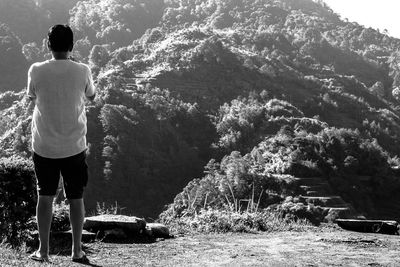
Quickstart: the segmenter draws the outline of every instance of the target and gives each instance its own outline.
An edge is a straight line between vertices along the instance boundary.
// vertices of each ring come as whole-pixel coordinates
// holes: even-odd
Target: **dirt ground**
[[[97,242],[86,244],[86,251],[93,266],[229,266],[400,266],[400,237],[396,236],[352,232],[336,229],[318,231],[262,233],[256,234],[205,234],[177,237],[173,239],[160,240],[152,243],[117,244]],[[0,248],[0,260],[1,266],[40,266],[27,259],[27,253],[13,253],[9,250]],[[71,264],[68,255],[51,255],[52,265],[65,266],[81,266]],[[41,264],[42,267],[49,264]]]

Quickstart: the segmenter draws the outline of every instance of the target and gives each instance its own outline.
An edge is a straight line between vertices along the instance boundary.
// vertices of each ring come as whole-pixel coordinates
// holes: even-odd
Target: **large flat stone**
[[[52,232],[51,235],[52,237],[57,238],[61,238],[65,240],[72,241],[72,230],[67,230],[69,231],[56,232]],[[92,242],[95,240],[96,236],[96,234],[85,230],[83,230],[82,235],[82,242]]]
[[[59,253],[60,251],[64,251],[70,249],[72,244],[72,232],[70,229],[69,231],[51,232],[49,241],[50,243],[50,247],[51,253]],[[37,229],[30,234],[31,238],[27,242],[27,246],[31,248],[37,248],[39,244],[39,239]],[[96,238],[96,234],[85,230],[83,230],[82,235],[82,242],[87,243],[94,242]],[[0,262],[0,266],[2,266],[1,264]]]
[[[362,232],[374,233],[378,233],[398,235],[399,233],[399,225],[397,221],[385,220],[375,220],[343,219],[337,219],[336,222],[341,228],[348,230]]]
[[[144,232],[146,225],[145,220],[134,216],[116,215],[99,215],[85,218],[84,229],[94,232],[110,230],[115,229],[121,229],[128,234],[140,234]]]

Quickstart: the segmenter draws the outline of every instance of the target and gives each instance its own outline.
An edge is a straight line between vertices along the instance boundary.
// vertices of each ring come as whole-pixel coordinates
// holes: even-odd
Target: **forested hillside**
[[[0,0],[0,70],[3,74],[0,79],[0,156],[30,156],[30,117],[24,113],[28,103],[22,92],[29,64],[50,57],[43,40],[49,27],[54,23],[68,21],[75,31],[74,57],[90,66],[95,76],[98,92],[95,102],[87,104],[90,180],[85,200],[91,210],[98,202],[117,203],[128,213],[155,218],[180,193],[166,213],[178,216],[187,208],[196,209],[213,205],[221,207],[234,203],[234,199],[248,198],[250,194],[260,196],[261,208],[283,202],[286,196],[296,193],[296,189],[276,182],[275,175],[291,175],[295,177],[330,177],[332,184],[345,200],[367,215],[375,216],[385,201],[394,202],[400,199],[394,192],[400,189],[400,179],[393,168],[399,166],[400,110],[396,97],[400,97],[400,64],[399,40],[371,28],[366,28],[341,18],[322,1],[302,0],[107,0],[69,1],[54,0],[22,1]],[[357,176],[373,177],[361,191],[352,191]],[[368,206],[363,206],[361,199],[369,202]]]

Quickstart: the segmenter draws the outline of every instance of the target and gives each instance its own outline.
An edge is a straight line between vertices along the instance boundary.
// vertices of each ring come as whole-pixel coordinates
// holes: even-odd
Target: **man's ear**
[[[71,44],[69,48],[69,52],[72,52],[73,48],[73,44]]]
[[[47,39],[47,47],[50,52],[51,50],[51,48],[50,43]]]

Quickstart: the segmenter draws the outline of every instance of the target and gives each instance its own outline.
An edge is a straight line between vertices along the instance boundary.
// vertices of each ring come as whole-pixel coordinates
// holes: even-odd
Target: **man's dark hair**
[[[65,52],[72,51],[73,45],[73,34],[72,30],[68,25],[64,25],[58,24],[59,25],[55,25],[49,29],[48,36],[48,45],[51,51],[56,52]]]

